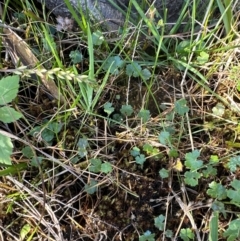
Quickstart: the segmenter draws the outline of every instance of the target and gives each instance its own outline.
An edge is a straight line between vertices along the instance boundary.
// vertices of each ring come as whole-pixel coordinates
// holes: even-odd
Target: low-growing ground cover
[[[1,199],[0,236],[2,240],[137,240],[143,241],[166,240],[238,240],[240,227],[239,210],[240,201],[239,192],[240,185],[239,174],[240,157],[239,152],[239,63],[238,6],[230,1],[210,1],[204,16],[198,16],[195,6],[183,33],[179,33],[178,23],[171,31],[165,25],[164,20],[156,21],[153,15],[145,15],[137,6],[136,0],[131,3],[137,8],[142,19],[136,29],[128,29],[127,25],[117,33],[101,32],[95,25],[85,22],[84,15],[77,21],[82,23],[74,29],[68,29],[64,26],[71,20],[49,15],[41,6],[32,2],[19,1],[6,1],[2,16],[6,23],[2,31],[0,97],[0,165],[0,187]]]

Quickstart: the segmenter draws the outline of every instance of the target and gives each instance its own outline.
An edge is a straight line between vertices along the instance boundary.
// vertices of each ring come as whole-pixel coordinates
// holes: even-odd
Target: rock
[[[131,0],[69,0],[74,9],[79,13],[81,12],[80,9],[81,7],[82,12],[91,19],[103,26],[109,30],[116,30],[124,23],[128,5]],[[163,0],[155,0],[154,6],[162,16],[164,9],[168,8],[168,16],[167,21],[174,22],[178,19],[181,9],[185,2],[185,0],[165,0],[165,4],[163,4]],[[63,0],[37,0],[40,2],[44,3],[49,10],[53,12],[56,16],[67,17],[71,17],[71,14]],[[136,0],[141,7],[141,8],[145,10],[149,9],[149,5],[146,0]],[[131,20],[138,19],[136,10],[132,7],[131,16]],[[203,10],[205,5],[209,2],[206,0],[201,0],[201,6]],[[122,10],[124,11],[117,9],[116,5]],[[153,2],[152,0],[148,2]]]

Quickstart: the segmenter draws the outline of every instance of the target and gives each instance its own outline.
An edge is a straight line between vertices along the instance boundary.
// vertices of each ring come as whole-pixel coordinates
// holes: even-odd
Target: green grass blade
[[[101,94],[104,89],[104,88],[106,85],[108,78],[109,80],[110,70],[112,65],[111,65],[104,77],[102,83],[98,89],[97,93],[96,93],[94,98],[92,102],[92,110],[93,110],[98,101],[99,97],[100,99]]]
[[[177,20],[176,22],[170,31],[170,34],[174,34],[177,33],[178,30],[182,23],[182,22],[186,15],[186,12],[189,7],[189,0],[184,4],[184,6],[182,8],[181,12],[180,10],[180,15]]]
[[[165,52],[168,56],[168,50],[163,43],[161,39],[162,37],[160,33],[159,35],[159,30],[157,28],[154,24],[153,22],[152,22],[148,19],[143,11],[139,5],[136,1],[137,0],[132,0],[132,3],[134,7],[135,7],[137,11],[148,27],[156,40],[159,42],[157,43],[161,43],[161,50]]]
[[[218,241],[218,218],[219,214],[218,211],[215,211],[213,214],[212,218],[211,216],[210,224],[210,228],[209,241]]]
[[[87,27],[85,18],[81,8],[80,9],[80,5],[79,8],[82,19],[82,22],[76,12],[72,6],[69,0],[64,0],[64,1],[72,16],[74,18],[78,25],[82,30],[85,34],[87,34],[87,30],[86,27]]]
[[[55,46],[53,46],[50,34],[49,35],[49,30],[42,24],[41,24],[44,35],[45,38],[50,48],[53,55],[54,56],[57,63],[57,66],[61,68],[63,68],[64,67],[60,58],[57,52],[57,50]]]
[[[88,23],[87,28],[88,43],[89,61],[89,71],[88,76],[90,81],[93,81],[94,79],[94,48],[92,40],[92,36],[89,24]],[[88,112],[92,108],[93,92],[93,87],[91,86],[87,83],[80,83],[80,85],[83,96],[87,110]]]
[[[94,50],[93,52],[94,48],[92,39],[92,35],[91,30],[89,25],[89,23],[87,27],[88,39],[88,44],[89,60],[89,79],[92,80],[94,79]]]
[[[225,7],[223,4],[221,0],[217,0],[217,3],[222,16],[223,16],[223,20],[226,33],[226,35],[230,33],[231,32],[232,20],[233,18],[231,8],[231,0],[226,0],[224,1]]]
[[[11,166],[4,169],[0,170],[0,176],[4,176],[17,174],[18,173],[23,170],[27,169],[28,166],[27,163],[18,163],[20,164],[15,164]]]

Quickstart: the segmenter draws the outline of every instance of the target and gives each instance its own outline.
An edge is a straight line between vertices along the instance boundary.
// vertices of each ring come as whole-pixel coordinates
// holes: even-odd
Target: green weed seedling
[[[30,132],[29,134],[33,136],[36,136],[42,140],[49,145],[51,145],[53,140],[56,136],[61,130],[63,126],[63,124],[56,121],[52,121],[46,120],[43,122],[43,125],[34,127]]]
[[[108,174],[112,172],[112,165],[108,162],[102,162],[102,160],[98,158],[94,158],[90,159],[90,164],[88,168],[89,172],[92,173],[101,173]],[[98,183],[96,180],[92,179],[88,182],[90,183],[85,184],[84,189],[87,193],[91,195],[95,193],[97,191]]]
[[[176,48],[177,53],[179,58],[184,61],[187,61],[189,57],[193,50],[193,48],[195,48],[194,53],[194,58],[195,56],[194,63],[197,64],[202,64],[202,65],[208,62],[209,58],[209,54],[205,51],[204,50],[204,42],[196,43],[195,42],[193,43],[192,44],[190,40],[184,40],[180,42],[179,43]]]
[[[98,182],[92,179],[91,179],[89,183],[84,186],[85,191],[89,194],[91,195],[94,194],[97,190],[97,186]]]
[[[62,130],[63,124],[60,123],[56,121],[53,121],[45,120],[41,126],[35,126],[29,133],[31,136],[36,137],[38,138],[36,139],[43,141],[44,144],[47,145],[52,145],[53,140],[57,137],[58,133]],[[35,155],[30,147],[24,147],[22,150],[23,155],[28,158],[30,159],[30,164],[35,167],[39,167],[41,165],[44,158],[41,156],[37,156]]]
[[[210,159],[209,163],[204,165],[202,160],[200,160],[198,159],[200,155],[200,151],[196,150],[193,151],[185,154],[185,161],[184,163],[186,168],[190,170],[184,173],[184,179],[185,183],[191,186],[195,186],[198,185],[198,182],[201,177],[205,177],[206,178],[211,177],[215,177],[217,173],[215,166],[218,162],[218,160],[214,159]]]
[[[176,101],[174,105],[174,111],[181,116],[183,116],[187,113],[189,112],[189,107],[187,105],[187,101],[185,99],[181,99],[177,101]]]
[[[69,55],[70,58],[73,64],[77,64],[81,62],[82,62],[83,58],[83,57],[82,53],[78,50],[74,50],[76,51],[71,51]]]
[[[92,37],[93,45],[96,46],[101,46],[103,44],[104,40],[105,40],[103,35],[101,31],[97,30],[97,31],[92,33]]]
[[[237,156],[231,157],[229,160],[228,165],[227,165],[231,172],[235,172],[238,170],[236,169],[240,167],[240,157],[239,155]]]
[[[133,109],[131,105],[122,105],[121,109],[120,110],[120,111],[123,116],[130,117],[133,113]]]
[[[155,227],[156,227],[161,231],[165,230],[164,229],[165,223],[165,216],[163,215],[159,215],[158,217],[154,218],[154,223]]]
[[[161,131],[158,137],[160,143],[167,146],[171,146],[172,145],[171,142],[171,136],[170,132],[166,131]]]
[[[0,121],[7,124],[15,121],[21,118],[22,114],[16,111],[11,107],[6,105],[9,103],[14,100],[17,96],[18,91],[19,87],[19,76],[15,75],[16,76],[9,76],[1,79],[0,82],[0,94],[1,92],[0,101],[0,113]],[[13,145],[11,139],[6,135],[4,135],[0,133],[0,165],[6,165],[8,166],[12,164],[11,161],[11,156],[13,149]]]
[[[189,228],[185,229],[184,228],[180,230],[180,238],[181,236],[182,240],[187,241],[194,240],[194,235],[193,231]]]
[[[138,117],[141,119],[143,124],[145,124],[150,118],[150,111],[145,109],[141,109],[138,114]]]
[[[166,221],[167,221],[165,216],[163,215],[159,215],[158,217],[154,218],[154,226],[160,230],[161,232],[162,230],[166,238],[172,238],[173,236],[173,231],[168,229],[166,231],[165,229]]]
[[[139,237],[139,241],[155,241],[155,234],[150,232],[149,230],[147,231],[142,235]]]
[[[211,196],[211,197],[216,199],[219,200],[223,200],[227,198],[227,189],[220,183],[218,183],[214,181],[212,181],[209,185],[209,189],[207,190],[207,194]]]
[[[147,143],[143,145],[143,151],[147,153],[147,155],[154,156],[158,156],[159,154],[159,150],[151,145],[152,144],[150,144]]]
[[[217,241],[218,239],[219,233],[213,229],[217,229],[217,225],[219,217],[219,214],[222,214],[225,219],[227,218],[227,211],[224,204],[231,204],[237,206],[235,207],[240,207],[240,181],[234,178],[227,187],[224,186],[220,183],[213,181],[209,184],[209,189],[207,190],[207,194],[216,200],[212,203],[213,216],[210,222],[210,241]],[[223,235],[229,241],[237,240],[240,236],[240,224],[239,217],[235,218],[229,224]],[[232,173],[237,171],[240,164],[240,160],[239,156],[234,156],[229,159],[227,166]],[[215,161],[215,158],[212,158],[212,161]]]
[[[136,78],[137,77],[142,77],[140,78],[144,81],[148,80],[151,76],[151,72],[146,68],[142,69],[142,68],[139,64],[139,63],[135,61],[131,62],[133,63],[127,64],[126,69],[126,74],[130,77],[132,76]]]
[[[119,71],[124,67],[125,63],[121,58],[120,56],[110,56],[112,57],[108,57],[106,61],[103,64],[103,70],[108,71],[112,75],[117,75],[121,72]]]
[[[133,157],[134,157],[137,164],[141,165],[141,168],[143,168],[143,165],[146,160],[146,159],[145,155],[140,153],[140,149],[137,147],[133,147],[131,151],[130,152]]]
[[[169,176],[169,170],[165,169],[166,168],[161,168],[161,170],[159,172],[159,176],[164,179],[164,178],[168,178]]]
[[[91,164],[88,169],[89,169],[90,172],[97,173],[101,172],[107,174],[111,172],[112,170],[112,165],[108,162],[102,162],[102,160],[98,159],[90,159],[90,162]]]
[[[113,108],[112,103],[108,102],[107,101],[104,105],[104,112],[107,113],[108,117],[114,112],[114,106]]]
[[[189,170],[184,173],[184,179],[185,183],[191,186],[195,186],[198,185],[198,181],[199,179],[202,175],[200,171],[199,171],[203,166],[203,162],[202,160],[198,160],[199,155],[200,157],[200,153],[198,150],[194,150],[194,151],[185,155],[185,165]]]
[[[42,164],[44,157],[40,156],[36,156],[33,151],[29,146],[27,146],[23,148],[22,151],[23,156],[29,159],[30,161],[30,165],[34,167],[38,167]]]
[[[239,240],[240,236],[240,219],[238,218],[239,219],[232,220],[229,225],[228,229],[224,232],[223,236],[226,237],[227,237],[227,241],[232,241]]]
[[[149,80],[152,75],[150,71],[146,68],[142,68],[142,66],[136,61],[130,61],[130,63],[126,65],[126,61],[122,60],[122,58],[121,57],[117,55],[118,56],[112,56],[107,58],[107,59],[103,64],[103,70],[107,71],[108,69],[111,75],[119,75],[120,71],[123,69],[127,76],[136,78],[139,77],[144,81]]]
[[[87,138],[79,138],[77,145],[78,149],[78,154],[80,157],[81,158],[85,157],[85,155],[86,157],[88,152],[87,149],[89,146],[89,144]]]

